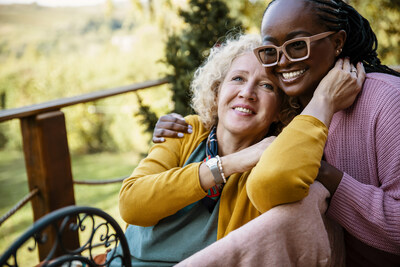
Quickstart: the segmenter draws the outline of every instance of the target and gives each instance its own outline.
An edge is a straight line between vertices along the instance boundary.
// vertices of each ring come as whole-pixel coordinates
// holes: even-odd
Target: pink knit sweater
[[[391,260],[391,257],[371,247],[395,254],[400,255],[400,78],[389,75],[377,73],[370,73],[367,77],[362,91],[353,106],[346,110],[336,113],[332,119],[325,151],[325,156],[328,162],[340,170],[344,172],[344,176],[331,201],[327,214],[341,224],[346,230],[345,237],[348,255],[358,255],[359,263],[369,261],[376,259],[381,265],[383,260]]]

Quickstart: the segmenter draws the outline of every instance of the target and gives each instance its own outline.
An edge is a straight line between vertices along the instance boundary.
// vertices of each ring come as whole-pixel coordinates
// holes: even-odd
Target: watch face
[[[211,167],[217,164],[217,159],[216,158],[213,158],[209,159],[207,162],[206,160],[206,165],[209,167]]]

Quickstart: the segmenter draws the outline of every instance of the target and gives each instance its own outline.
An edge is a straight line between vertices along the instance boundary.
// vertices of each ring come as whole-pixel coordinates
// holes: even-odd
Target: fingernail
[[[192,133],[193,132],[192,128],[190,128],[186,131],[189,133]]]
[[[160,138],[160,141],[163,142],[165,141],[165,138]]]
[[[192,129],[192,125],[188,125],[188,128]]]
[[[182,133],[178,133],[177,136],[181,138],[185,135]]]

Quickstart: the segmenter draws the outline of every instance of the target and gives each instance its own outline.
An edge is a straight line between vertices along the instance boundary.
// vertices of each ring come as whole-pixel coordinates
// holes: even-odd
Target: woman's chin
[[[234,136],[238,138],[246,137],[248,139],[252,139],[253,137],[253,136],[257,135],[254,130],[256,127],[255,125],[237,124],[236,125],[232,125],[226,129],[229,132]]]
[[[315,88],[312,86],[308,85],[305,81],[305,80],[300,81],[302,82],[288,84],[286,83],[281,82],[280,85],[280,86],[286,95],[293,97],[302,97],[310,94],[312,95]]]
[[[300,86],[298,85],[293,85],[289,86],[283,85],[281,87],[285,94],[292,97],[298,97],[303,95],[305,90]]]

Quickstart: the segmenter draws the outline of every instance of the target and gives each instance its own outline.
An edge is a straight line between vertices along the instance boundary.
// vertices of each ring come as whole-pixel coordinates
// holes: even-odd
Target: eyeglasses
[[[333,31],[328,31],[330,32],[325,32],[308,37],[301,37],[292,39],[285,42],[282,46],[278,47],[274,45],[267,45],[259,47],[254,49],[254,53],[261,64],[265,67],[270,67],[275,65],[279,62],[280,54],[281,50],[285,55],[291,62],[295,62],[304,60],[308,58],[310,54],[310,44],[311,42],[325,38],[337,32]]]

